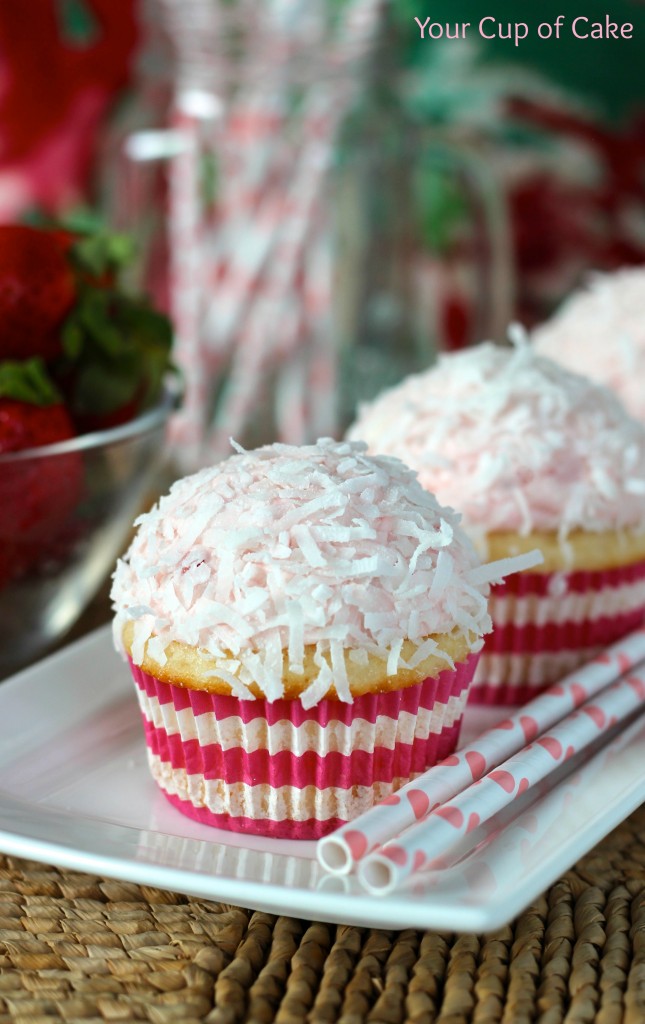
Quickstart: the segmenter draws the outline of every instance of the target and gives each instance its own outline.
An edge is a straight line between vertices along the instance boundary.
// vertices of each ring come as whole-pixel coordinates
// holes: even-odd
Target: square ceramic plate
[[[170,806],[149,776],[139,712],[128,670],[112,649],[109,629],[105,627],[0,685],[0,850],[14,855],[271,912],[333,922],[387,928],[417,927],[476,932],[494,929],[509,921],[645,799],[645,717],[643,713],[608,744],[555,780],[540,795],[527,794],[522,805],[515,801],[512,820],[494,819],[475,850],[443,871],[424,874],[408,888],[385,897],[368,896],[353,878],[328,877],[315,861],[315,844],[238,835],[196,824]],[[500,713],[471,709],[464,725],[464,736],[468,739],[492,725]]]

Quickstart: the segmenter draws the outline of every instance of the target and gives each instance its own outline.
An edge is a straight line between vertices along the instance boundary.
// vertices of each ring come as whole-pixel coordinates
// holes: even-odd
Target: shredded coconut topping
[[[582,369],[591,378],[609,387],[617,394],[634,417],[645,423],[645,266],[607,274],[594,274],[586,287],[574,293],[550,319],[533,332],[533,340],[541,353],[572,369]]]
[[[176,482],[154,509],[137,519],[138,531],[126,556],[118,562],[112,587],[116,644],[121,647],[124,622],[135,619],[132,659],[140,665],[146,652],[162,665],[169,642],[180,641],[214,655],[234,693],[246,699],[254,682],[271,701],[283,695],[283,651],[291,671],[302,672],[305,645],[313,645],[319,674],[302,696],[305,706],[315,703],[333,684],[340,699],[351,701],[344,653],[359,664],[367,651],[386,660],[388,674],[397,673],[404,638],[423,645],[424,660],[437,645],[427,637],[460,629],[475,648],[490,626],[486,603],[489,580],[500,575],[495,565],[488,574],[459,525],[459,517],[420,486],[414,473],[396,459],[368,456],[365,444],[326,440],[301,448],[278,444],[233,455],[218,465]]]
[[[366,441],[370,451],[398,457],[416,470],[422,484],[443,502],[460,510],[470,533],[512,530],[527,536],[535,530],[556,531],[563,537],[578,527],[592,532],[645,526],[645,426],[631,418],[611,392],[537,354],[526,338],[514,332],[514,348],[505,348],[488,342],[461,352],[442,356],[430,370],[411,377],[362,408],[347,437]]]

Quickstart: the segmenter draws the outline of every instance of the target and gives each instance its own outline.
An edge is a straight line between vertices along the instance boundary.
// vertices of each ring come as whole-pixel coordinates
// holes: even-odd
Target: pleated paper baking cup
[[[298,700],[244,700],[166,684],[131,664],[142,713],[151,773],[169,801],[183,813],[200,822],[225,829],[285,838],[315,839],[346,823],[452,752],[457,745],[462,714],[479,655],[472,653],[466,661],[418,684],[397,690],[358,696],[351,705],[337,700],[323,700],[307,711]]]
[[[516,574],[492,589],[489,605],[494,630],[486,639],[469,698],[473,704],[496,705],[519,705],[526,702],[641,624],[645,617],[645,561],[607,570]]]

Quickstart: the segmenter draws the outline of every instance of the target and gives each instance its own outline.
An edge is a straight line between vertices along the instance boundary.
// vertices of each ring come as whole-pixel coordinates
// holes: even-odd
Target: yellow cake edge
[[[400,666],[394,676],[387,675],[387,660],[367,652],[367,664],[359,664],[349,658],[350,651],[345,651],[345,662],[351,695],[355,697],[368,693],[381,693],[412,686],[427,678],[436,677],[453,663],[465,662],[479,639],[474,635],[466,636],[457,628],[451,632],[424,638],[417,643],[404,639],[401,656],[404,661],[410,660],[426,639],[434,639],[446,658],[435,653],[424,659],[413,670]],[[149,655],[147,643],[144,648],[144,657],[139,667],[145,672],[161,681],[185,688],[223,695],[232,695],[232,688],[228,682],[217,675],[217,660],[206,651],[178,641],[173,641],[165,647],[166,663],[162,666]],[[313,659],[317,649],[312,645],[306,645],[304,650],[303,673],[299,674],[289,668],[287,651],[283,650],[283,669],[284,699],[297,699],[317,677],[319,670]],[[130,656],[134,635],[134,621],[129,621],[124,626],[121,638],[125,652]],[[222,668],[238,676],[239,664],[231,653],[231,665],[221,664]],[[248,687],[255,698],[262,698],[264,694],[260,686],[252,684]],[[324,696],[325,699],[339,699],[333,685]],[[329,663],[329,655],[323,655]]]

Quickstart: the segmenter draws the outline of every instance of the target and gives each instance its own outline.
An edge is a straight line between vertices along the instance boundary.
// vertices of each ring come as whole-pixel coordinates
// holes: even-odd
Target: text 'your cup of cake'
[[[364,445],[324,440],[307,447],[271,445],[252,452],[239,451],[221,463],[175,483],[158,505],[138,520],[138,532],[114,575],[115,642],[130,662],[142,713],[151,773],[167,797],[180,810],[198,821],[232,830],[292,838],[316,838],[349,821],[455,750],[466,697],[490,620],[487,608],[489,582],[540,557],[534,553],[512,563],[485,566],[458,524],[459,517],[420,486],[414,473],[396,459],[367,456]]]
[[[462,525],[485,558],[498,559],[538,547],[544,554],[544,563],[512,577],[492,590],[489,607],[494,627],[480,659],[469,699],[481,703],[522,704],[640,624],[645,614],[645,425],[632,419],[611,391],[542,357],[521,335],[509,349],[489,343],[442,357],[429,371],[410,377],[363,408],[347,436],[366,441],[370,451],[399,457],[418,472],[421,483],[442,502],[462,512]]]

